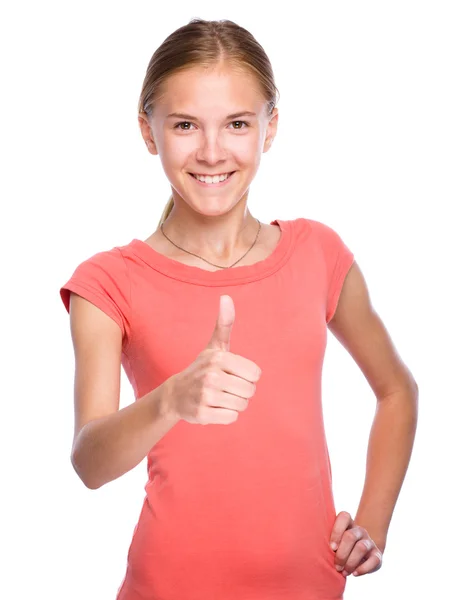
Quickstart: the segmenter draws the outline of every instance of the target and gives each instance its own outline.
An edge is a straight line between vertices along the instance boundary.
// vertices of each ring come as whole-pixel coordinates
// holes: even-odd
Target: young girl
[[[81,263],[59,292],[69,315],[76,362],[75,423],[72,464],[85,485],[94,490],[126,473],[147,457],[148,478],[144,501],[128,553],[126,574],[118,591],[117,600],[342,600],[348,574],[369,574],[380,568],[390,520],[410,458],[416,423],[417,386],[412,375],[401,360],[370,301],[364,278],[350,250],[332,227],[305,217],[261,223],[247,208],[248,192],[263,153],[271,148],[278,126],[277,91],[267,54],[248,31],[232,22],[195,19],[171,34],[154,53],[147,70],[139,103],[139,127],[150,154],[159,155],[173,192],[156,230],[147,238],[99,252]],[[355,519],[346,510],[336,515],[321,403],[321,375],[328,327],[358,363],[375,393],[378,407],[370,437],[366,481]],[[135,393],[135,402],[119,411],[119,371],[121,363]]]

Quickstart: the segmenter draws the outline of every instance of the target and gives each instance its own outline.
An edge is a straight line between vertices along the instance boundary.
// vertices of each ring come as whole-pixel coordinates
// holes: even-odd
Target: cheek
[[[192,151],[194,146],[191,142],[183,139],[178,141],[170,138],[165,137],[163,141],[162,147],[164,158],[164,162],[171,165],[180,165],[184,159],[187,159]]]
[[[256,139],[252,140],[246,139],[244,140],[238,140],[231,145],[228,149],[229,155],[234,159],[236,163],[242,166],[244,165],[248,167],[258,162],[259,156],[261,154],[262,146],[261,149]]]

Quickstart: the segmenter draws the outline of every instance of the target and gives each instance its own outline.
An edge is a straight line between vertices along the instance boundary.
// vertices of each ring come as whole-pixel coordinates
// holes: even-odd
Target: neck
[[[163,231],[172,242],[187,251],[217,262],[228,262],[235,256],[240,256],[241,252],[246,251],[254,242],[258,233],[260,225],[257,220],[247,211],[244,215],[229,214],[219,215],[215,217],[197,214],[191,219],[187,214],[181,216],[175,205],[170,214],[162,225]]]

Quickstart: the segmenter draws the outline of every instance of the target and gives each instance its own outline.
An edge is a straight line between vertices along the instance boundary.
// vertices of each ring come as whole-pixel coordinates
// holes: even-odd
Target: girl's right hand
[[[192,364],[183,371],[174,375],[169,379],[168,408],[173,415],[190,423],[205,424],[229,424],[236,421],[240,411],[246,410],[249,400],[256,392],[256,383],[260,378],[261,370],[253,361],[229,351],[231,330],[235,319],[235,308],[231,296],[221,296],[219,313],[212,337],[207,347],[200,353]]]

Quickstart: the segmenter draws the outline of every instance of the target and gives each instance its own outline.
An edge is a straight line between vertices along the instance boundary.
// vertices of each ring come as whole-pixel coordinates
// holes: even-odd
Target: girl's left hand
[[[331,548],[335,551],[335,563],[337,571],[342,571],[342,575],[346,576],[352,573],[356,576],[375,572],[381,568],[383,552],[370,537],[366,529],[355,524],[351,516],[348,512],[344,511],[338,514],[331,534],[330,541]],[[333,542],[337,545],[332,547]]]

